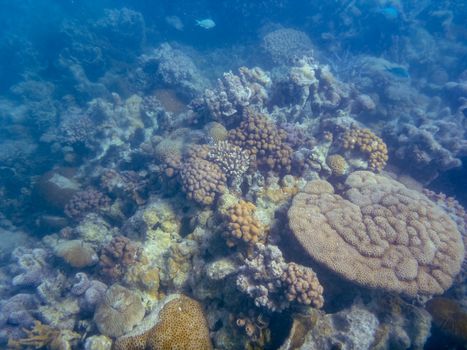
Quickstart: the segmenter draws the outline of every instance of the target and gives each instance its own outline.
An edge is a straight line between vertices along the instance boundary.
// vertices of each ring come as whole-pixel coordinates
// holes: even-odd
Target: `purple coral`
[[[77,220],[85,216],[86,214],[104,209],[110,207],[110,198],[95,189],[89,188],[89,189],[76,193],[65,206],[65,214],[69,217]]]

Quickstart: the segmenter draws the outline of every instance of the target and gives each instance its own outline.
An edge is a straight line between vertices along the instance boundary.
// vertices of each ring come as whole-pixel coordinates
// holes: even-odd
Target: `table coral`
[[[296,195],[288,212],[289,224],[293,234],[311,257],[347,279],[364,286],[402,293],[411,296],[440,294],[451,286],[454,277],[459,273],[464,254],[463,242],[455,224],[447,214],[421,193],[409,189],[397,181],[365,171],[359,171],[351,174],[346,181],[347,190],[341,195],[335,194],[332,185],[325,181],[319,180],[310,182],[300,194]]]
[[[383,140],[368,129],[353,128],[345,132],[342,137],[342,144],[345,149],[352,150],[357,150],[367,155],[368,157],[368,167],[371,171],[380,172],[385,166],[388,160],[388,152],[387,147]]]

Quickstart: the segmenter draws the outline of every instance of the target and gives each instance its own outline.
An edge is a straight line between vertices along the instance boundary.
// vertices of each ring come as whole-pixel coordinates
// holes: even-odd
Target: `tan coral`
[[[342,144],[345,149],[353,150],[357,150],[367,155],[368,157],[368,169],[375,172],[380,172],[385,166],[388,160],[388,152],[387,147],[383,140],[368,129],[352,128],[354,129],[347,130],[343,135],[342,140]]]
[[[183,350],[208,350],[212,349],[212,345],[209,335],[209,328],[201,305],[196,301],[184,295],[176,295],[168,298],[166,303],[162,305],[162,310],[156,310],[145,319],[139,328],[133,332],[118,339],[114,343],[113,350],[170,350],[174,349]]]
[[[234,246],[240,242],[245,243],[248,245],[253,245],[259,242],[264,243],[267,235],[264,227],[254,215],[256,208],[253,203],[242,200],[240,202],[228,210],[228,219],[226,235],[228,246]]]
[[[183,165],[181,172],[180,171],[183,188],[188,197],[201,204],[208,205],[213,203],[217,195],[225,191],[227,178],[220,168],[217,164],[206,159],[210,149],[206,146],[197,146],[192,149],[189,154],[186,161]]]
[[[323,289],[315,273],[312,269],[292,262],[288,264],[286,269],[283,273],[281,279],[287,285],[286,297],[288,301],[296,301],[301,304],[307,305],[311,305],[316,308],[321,308],[324,304]]]
[[[326,181],[318,180],[310,182],[303,192],[296,195],[288,214],[290,228],[299,242],[312,258],[321,263],[345,278],[367,287],[376,288],[397,292],[412,296],[440,294],[450,287],[455,276],[459,273],[464,254],[463,242],[454,222],[439,208],[421,193],[409,189],[397,181],[365,171],[359,171],[351,174],[346,181],[347,190],[342,196],[334,193],[333,187]]]

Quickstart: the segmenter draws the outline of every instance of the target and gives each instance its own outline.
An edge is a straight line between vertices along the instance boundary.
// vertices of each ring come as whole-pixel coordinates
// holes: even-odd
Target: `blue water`
[[[180,174],[187,161],[186,151],[191,144],[213,144],[204,134],[209,122],[220,122],[229,130],[239,127],[246,104],[268,115],[275,125],[288,131],[290,170],[264,169],[264,162],[254,169],[265,180],[291,175],[298,179],[323,178],[342,190],[344,180],[322,170],[312,170],[293,161],[322,144],[325,130],[335,135],[329,153],[345,152],[337,144],[347,128],[367,128],[385,142],[388,151],[387,172],[402,181],[408,177],[415,188],[434,191],[448,203],[457,205],[448,215],[467,224],[467,215],[462,208],[467,206],[467,25],[467,5],[466,1],[286,0],[259,1],[229,0],[178,1],[122,0],[0,0],[0,235],[0,348],[6,348],[8,340],[25,338],[35,319],[56,329],[56,321],[37,311],[40,305],[55,305],[60,298],[79,299],[70,292],[77,271],[110,285],[119,281],[131,289],[141,288],[120,278],[109,281],[102,277],[102,250],[117,233],[145,246],[145,236],[126,232],[134,230],[132,217],[152,203],[183,202],[177,239],[182,240],[195,229],[189,219],[207,208],[216,211],[220,194],[208,205],[190,200]],[[77,229],[88,213],[98,214],[111,229],[105,239],[89,241],[101,262],[83,268],[67,265],[57,253],[49,238],[82,239]],[[222,74],[230,72],[239,76],[239,67],[261,67],[271,79],[271,84],[248,85],[246,102],[235,105],[233,95],[227,95],[237,112],[218,116],[207,105],[205,91],[230,90]],[[14,286],[11,281],[23,267],[12,249],[41,247],[48,255],[46,274],[40,278],[53,280],[59,271],[64,271],[60,297],[43,298],[37,281]],[[463,349],[467,338],[434,322],[423,349]],[[64,328],[79,334],[80,339],[70,342],[72,348],[84,349],[87,337],[100,334],[93,320],[93,311],[80,310]],[[277,334],[258,348],[277,349],[288,333],[276,329],[290,329],[291,311],[282,325],[277,314],[251,306],[253,313],[267,313]],[[178,166],[158,157],[158,143],[185,135]],[[461,318],[466,322],[465,265],[459,278],[443,296],[459,302]],[[20,315],[11,315],[12,297],[26,293],[37,300]],[[200,300],[197,283],[181,287],[163,280],[160,291],[166,294],[183,291]],[[313,78],[305,74],[299,83],[290,72],[304,56],[314,68]],[[250,200],[259,196],[251,176],[237,187],[237,197]],[[78,187],[68,191],[49,183],[52,176],[62,176]],[[324,311],[329,313],[343,310],[357,300],[325,303]],[[349,159],[350,171],[370,169],[363,150],[364,163]],[[287,226],[285,214],[290,201],[277,211],[277,227]],[[213,343],[220,349],[230,349],[216,341],[221,324],[210,325]],[[198,254],[208,261],[222,253],[206,250]],[[105,183],[109,173],[120,175],[118,185]],[[91,202],[73,213],[73,199]],[[131,99],[138,100],[138,116],[132,114]],[[253,98],[263,85],[268,97]],[[72,197],[91,189],[90,199]],[[210,20],[212,27],[197,26],[199,20]],[[101,209],[111,203],[115,210],[105,214]],[[465,243],[465,226],[458,224]],[[208,310],[208,301],[202,300],[203,307]]]

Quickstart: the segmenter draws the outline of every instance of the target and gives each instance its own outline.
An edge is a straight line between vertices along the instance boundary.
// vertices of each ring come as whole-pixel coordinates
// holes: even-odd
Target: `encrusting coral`
[[[368,169],[375,172],[381,172],[388,160],[388,152],[387,147],[383,140],[368,129],[352,128],[344,133],[342,137],[342,146],[348,150],[357,150],[367,155],[368,157]]]
[[[114,344],[113,350],[167,350],[171,349],[190,350],[208,350],[212,349],[208,325],[201,305],[196,301],[184,295],[172,295],[167,298],[165,303],[161,303],[161,308],[155,310],[143,320],[140,326],[130,333],[116,340]]]
[[[288,212],[289,225],[294,235],[309,255],[341,276],[364,286],[398,292],[411,296],[440,294],[451,286],[455,276],[459,273],[464,256],[464,248],[461,236],[451,218],[421,193],[409,189],[397,181],[366,171],[356,171],[348,177],[345,184],[348,189],[341,195],[335,193],[331,184],[322,180],[316,180],[309,183],[302,192],[296,195]]]

